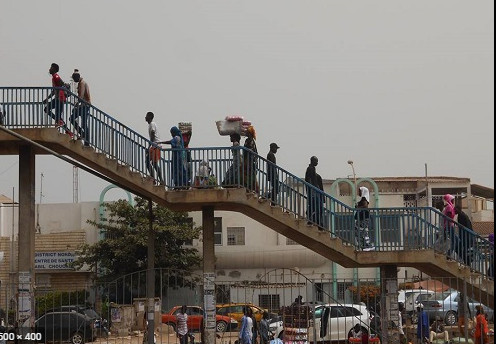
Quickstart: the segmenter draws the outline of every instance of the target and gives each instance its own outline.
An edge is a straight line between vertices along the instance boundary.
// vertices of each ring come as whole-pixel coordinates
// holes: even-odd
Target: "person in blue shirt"
[[[423,311],[423,304],[420,303],[417,307],[418,316],[417,333],[417,343],[421,344],[426,343],[424,342],[429,343],[430,327],[429,323],[429,319],[427,313]]]

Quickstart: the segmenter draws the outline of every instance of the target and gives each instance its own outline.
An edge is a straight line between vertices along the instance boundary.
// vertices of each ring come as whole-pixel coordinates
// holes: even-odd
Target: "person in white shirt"
[[[147,149],[145,157],[146,159],[146,167],[152,178],[155,186],[161,185],[160,183],[164,184],[160,166],[161,152],[160,137],[156,123],[153,121],[154,117],[153,112],[146,112],[145,120],[148,124],[148,129],[149,137],[151,144],[149,148]]]
[[[177,315],[177,334],[180,340],[180,344],[187,344],[188,342],[188,330],[187,323],[188,319],[187,310],[187,306],[183,304],[180,311]]]

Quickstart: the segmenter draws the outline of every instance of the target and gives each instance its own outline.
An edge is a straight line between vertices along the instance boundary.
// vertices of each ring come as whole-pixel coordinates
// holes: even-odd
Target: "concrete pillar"
[[[35,246],[35,154],[32,146],[21,146],[19,152],[19,223],[18,248],[18,320],[30,319],[31,328],[34,326],[34,289],[35,277],[34,268]]]
[[[397,266],[395,265],[380,266],[381,288],[381,321],[382,343],[387,344],[396,344],[400,342],[399,332],[397,328],[392,328],[388,325],[392,323],[402,326],[399,322],[398,293]]]
[[[147,273],[146,277],[147,283],[146,291],[147,295],[147,309],[146,307],[148,326],[147,324],[148,343],[154,343],[155,315],[155,267],[154,263],[155,255],[155,232],[153,228],[153,205],[150,199],[148,204],[149,218],[148,242],[147,257]]]
[[[203,245],[203,267],[204,315],[204,344],[215,344],[216,340],[216,311],[215,306],[216,302],[215,293],[215,259],[214,236],[214,208],[210,206],[202,208]]]

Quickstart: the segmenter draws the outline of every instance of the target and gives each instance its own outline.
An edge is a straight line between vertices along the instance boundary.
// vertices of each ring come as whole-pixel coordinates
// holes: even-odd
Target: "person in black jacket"
[[[324,200],[323,195],[313,188],[307,186],[307,214],[308,224],[315,224],[320,227],[318,228],[323,230],[323,223],[322,219],[323,211],[323,206]],[[323,190],[322,178],[318,175],[316,171],[316,167],[318,164],[318,159],[316,156],[312,156],[310,160],[310,164],[307,168],[305,176],[305,181],[320,190]]]
[[[472,223],[469,217],[462,209],[461,205],[455,205],[455,213],[458,217],[457,222],[463,226],[459,226],[459,233],[460,243],[457,248],[456,252],[458,257],[462,260],[465,265],[470,266],[474,255],[475,238],[476,234],[472,229]]]

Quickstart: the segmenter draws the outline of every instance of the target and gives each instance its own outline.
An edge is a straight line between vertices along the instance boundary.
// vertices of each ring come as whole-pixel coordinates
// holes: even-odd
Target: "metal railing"
[[[450,259],[454,257],[480,274],[493,278],[494,246],[470,229],[452,221],[434,208],[424,207],[374,208],[363,210],[350,207],[296,176],[243,147],[221,147],[174,149],[164,149],[156,146],[149,140],[97,108],[90,104],[85,123],[77,123],[88,127],[84,140],[96,151],[151,180],[156,179],[167,189],[210,188],[244,188],[296,217],[316,226],[359,250],[372,249],[376,251],[415,250],[433,249],[447,254]],[[39,128],[52,128],[58,125],[46,112],[43,100],[51,93],[62,89],[35,87],[0,87],[0,103],[4,111],[4,125],[10,129]],[[77,132],[75,124],[70,122],[70,115],[78,109],[74,105],[81,101],[75,94],[66,91],[68,96],[63,106],[63,118],[69,131]],[[160,148],[160,158],[154,163],[149,154],[150,147]]]

